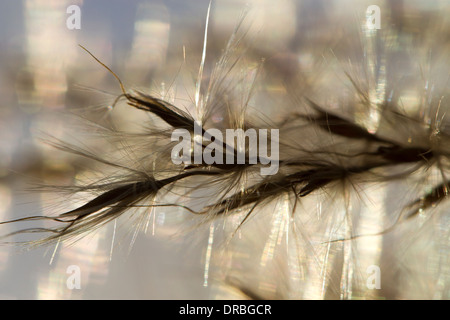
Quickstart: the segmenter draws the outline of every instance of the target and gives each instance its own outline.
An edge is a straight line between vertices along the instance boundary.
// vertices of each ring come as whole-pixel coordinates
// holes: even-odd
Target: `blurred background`
[[[89,165],[79,159],[52,149],[39,140],[43,133],[62,139],[73,139],[74,131],[66,131],[71,126],[61,112],[78,112],[96,120],[111,116],[118,125],[128,126],[139,119],[139,115],[127,109],[108,114],[112,102],[121,90],[113,76],[80,48],[80,43],[119,75],[127,88],[138,88],[149,93],[186,102],[186,109],[191,103],[201,57],[208,0],[185,1],[177,0],[1,0],[0,8],[0,220],[8,220],[29,215],[56,214],[66,210],[63,195],[27,191],[31,182],[44,182],[54,184],[72,184]],[[150,231],[137,237],[131,250],[125,242],[122,249],[111,252],[112,225],[70,247],[44,248],[23,252],[12,246],[0,245],[0,299],[205,299],[217,297],[208,282],[209,268],[208,244],[211,240],[209,228],[200,228],[194,235],[172,238],[174,222],[168,224],[163,210],[153,216]],[[252,44],[247,59],[257,61],[266,58],[268,70],[276,70],[277,77],[268,81],[267,89],[273,100],[284,99],[281,83],[301,69],[305,74],[314,74],[313,63],[324,49],[341,41],[336,55],[346,56],[346,32],[363,21],[366,8],[374,4],[380,6],[382,13],[382,26],[402,31],[407,45],[429,42],[424,31],[439,20],[438,28],[447,37],[438,40],[448,45],[450,25],[450,4],[448,0],[421,1],[291,0],[271,1],[217,0],[212,2],[205,68],[205,76],[212,69],[244,11],[248,11],[249,38]],[[81,269],[81,289],[69,290],[66,285],[67,268],[73,264]],[[80,29],[69,29],[67,23],[73,13],[66,10],[72,5],[79,6],[81,15]],[[1,226],[1,235],[11,231],[9,226]],[[78,130],[76,138],[83,142],[84,133]],[[279,112],[273,116],[282,118],[283,114]]]

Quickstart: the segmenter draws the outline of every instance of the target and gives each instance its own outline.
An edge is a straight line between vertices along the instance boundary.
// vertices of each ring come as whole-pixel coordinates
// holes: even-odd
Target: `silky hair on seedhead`
[[[79,45],[93,60],[94,67],[105,68],[117,82],[121,93],[111,100],[109,115],[121,108],[139,114],[138,130],[127,132],[110,121],[93,121],[79,118],[109,150],[103,153],[76,143],[48,136],[43,140],[52,147],[87,160],[84,172],[96,172],[88,179],[73,180],[73,184],[45,187],[78,198],[77,206],[39,216],[27,216],[0,223],[18,226],[27,222],[43,222],[39,226],[19,229],[1,238],[28,248],[66,243],[76,245],[77,240],[112,223],[120,223],[123,231],[133,233],[132,244],[138,232],[145,232],[155,211],[164,210],[166,216],[182,212],[177,237],[207,229],[208,238],[205,242],[205,278],[213,288],[214,297],[257,299],[380,299],[449,298],[449,238],[450,130],[448,116],[450,70],[448,32],[440,27],[439,19],[418,30],[408,25],[406,15],[401,26],[391,20],[378,29],[367,28],[364,15],[338,23],[320,25],[314,38],[311,33],[302,34],[287,48],[278,48],[269,55],[258,44],[258,33],[253,30],[251,8],[240,16],[214,62],[206,60],[211,33],[210,26],[211,3],[207,10],[198,75],[195,71],[187,100],[129,88],[114,71],[84,45]],[[372,283],[370,270],[380,270],[382,277]],[[9,239],[32,234],[33,240],[13,241]],[[237,133],[230,141],[226,132]],[[180,69],[187,68],[184,56]],[[267,171],[268,167],[276,164],[276,170]]]

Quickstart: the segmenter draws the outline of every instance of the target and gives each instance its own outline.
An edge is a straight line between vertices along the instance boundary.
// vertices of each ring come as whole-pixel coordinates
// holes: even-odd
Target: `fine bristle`
[[[86,160],[86,172],[96,173],[71,185],[51,187],[81,197],[82,203],[75,208],[7,221],[1,225],[43,221],[44,227],[20,229],[1,238],[38,233],[38,238],[17,242],[28,248],[55,244],[64,241],[72,243],[113,221],[133,217],[134,227],[142,230],[150,210],[163,207],[181,210],[184,215],[195,217],[194,226],[186,224],[185,232],[206,225],[211,226],[209,245],[217,229],[225,233],[226,248],[234,260],[215,255],[221,285],[248,299],[329,298],[400,298],[408,296],[405,283],[401,294],[390,288],[375,293],[368,290],[364,273],[369,265],[381,265],[387,269],[395,262],[382,260],[385,251],[389,256],[395,248],[398,262],[417,236],[428,239],[416,248],[408,262],[419,261],[429,246],[433,246],[435,271],[425,285],[415,274],[416,290],[427,288],[427,295],[448,298],[448,235],[448,189],[450,181],[450,128],[448,124],[450,51],[447,42],[439,45],[440,29],[430,27],[419,32],[394,27],[371,31],[361,25],[339,29],[344,40],[339,45],[327,40],[326,50],[312,50],[309,63],[266,55],[251,46],[255,41],[246,22],[250,17],[244,13],[212,68],[207,63],[208,28],[210,21],[211,2],[208,8],[198,77],[193,80],[190,103],[140,90],[127,90],[116,73],[84,47],[79,46],[116,78],[122,92],[112,103],[113,107],[137,112],[142,131],[129,132],[98,122],[86,123],[109,148],[107,153],[53,137],[46,138],[45,142],[55,148]],[[434,50],[426,72],[423,63],[429,57],[426,45]],[[185,149],[179,141],[187,137],[192,137]],[[421,43],[421,50],[415,51],[414,42],[408,36]],[[400,60],[408,61],[410,68],[400,68]],[[237,134],[229,140],[227,130]],[[307,49],[307,36],[300,42]],[[385,271],[391,280],[395,272]],[[212,254],[207,250],[208,267]],[[411,94],[410,83],[417,92]]]

